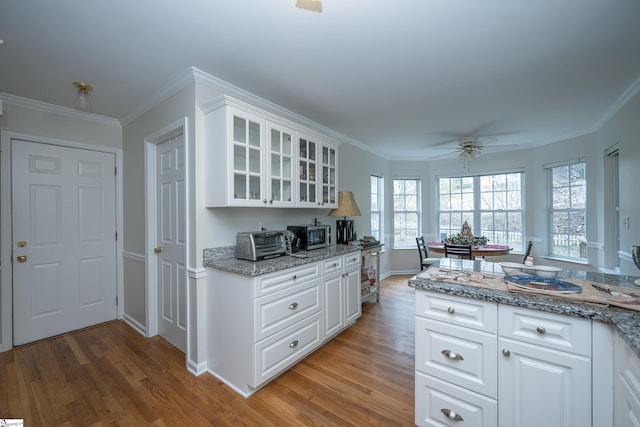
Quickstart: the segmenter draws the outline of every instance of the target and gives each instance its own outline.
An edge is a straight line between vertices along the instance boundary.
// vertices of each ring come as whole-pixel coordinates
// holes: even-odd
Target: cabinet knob
[[[511,354],[509,350],[507,349],[503,349],[502,352],[504,356],[509,357]]]
[[[441,409],[441,411],[446,417],[454,421],[464,421],[464,419],[458,414],[454,411],[446,408]]]
[[[447,349],[444,350],[442,350],[441,353],[446,357],[451,360],[457,361],[461,361],[465,359],[459,354]]]
[[[292,277],[293,280],[296,280],[297,279],[297,275],[294,274]]]
[[[263,199],[263,203],[266,204],[267,203],[267,199]]]
[[[455,309],[452,307],[450,307],[447,309],[448,313],[453,314],[455,313]]]
[[[536,329],[536,331],[540,334],[545,334],[546,332],[545,328],[541,326],[538,326]]]
[[[290,348],[294,348],[298,345],[299,341],[297,340],[293,340],[295,341],[292,341],[289,345]]]
[[[298,307],[298,303],[296,302],[292,303],[291,303],[288,308],[292,310],[297,308]]]

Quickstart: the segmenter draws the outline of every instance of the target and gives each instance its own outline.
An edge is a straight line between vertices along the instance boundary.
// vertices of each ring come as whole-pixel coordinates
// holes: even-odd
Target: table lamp
[[[338,192],[338,208],[332,209],[329,213],[330,216],[342,216],[343,220],[336,220],[337,244],[347,244],[354,239],[354,224],[353,220],[347,220],[346,216],[361,216],[361,213],[356,203],[352,191],[345,191],[343,192]]]

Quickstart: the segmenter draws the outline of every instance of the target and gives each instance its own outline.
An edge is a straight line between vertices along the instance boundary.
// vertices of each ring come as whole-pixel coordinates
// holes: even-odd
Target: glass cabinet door
[[[233,165],[234,169],[233,190],[233,198],[236,200],[253,200],[257,201],[261,199],[262,179],[262,142],[261,125],[257,121],[253,121],[244,117],[234,114],[232,118],[233,124]]]
[[[333,205],[337,204],[336,181],[337,183],[336,175],[337,171],[336,150],[335,148],[328,146],[322,146],[322,205]]]
[[[305,138],[301,137],[298,142],[299,176],[299,188],[298,201],[302,204],[317,204],[316,169],[317,164],[316,155],[317,143]]]
[[[268,203],[276,205],[294,205],[293,192],[293,132],[275,127],[271,127],[269,132],[270,160],[270,193]]]

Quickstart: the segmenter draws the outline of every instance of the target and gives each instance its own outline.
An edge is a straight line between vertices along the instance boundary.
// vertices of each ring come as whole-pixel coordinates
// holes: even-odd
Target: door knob
[[[155,248],[154,249],[154,253],[158,254],[162,252],[163,250],[164,249],[160,246]]]
[[[18,241],[17,243],[17,247],[22,248],[26,247],[27,246],[27,242],[25,241]]]
[[[17,256],[16,260],[21,263],[23,263],[27,261],[27,256],[25,255],[21,255]]]

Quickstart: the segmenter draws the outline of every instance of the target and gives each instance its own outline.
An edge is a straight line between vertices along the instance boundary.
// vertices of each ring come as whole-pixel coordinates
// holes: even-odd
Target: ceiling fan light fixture
[[[480,155],[481,154],[479,150],[475,149],[471,151],[469,155],[471,159],[472,160],[473,160],[477,159]]]
[[[322,4],[320,0],[297,0],[296,5],[296,7],[302,9],[317,12],[322,12]]]
[[[460,160],[464,161],[467,157],[467,155],[466,151],[461,151],[458,156],[459,160]]]
[[[89,96],[89,92],[93,89],[91,85],[81,82],[76,81],[72,83],[78,90],[75,99],[74,107],[78,110],[88,112],[92,112],[92,105]]]

